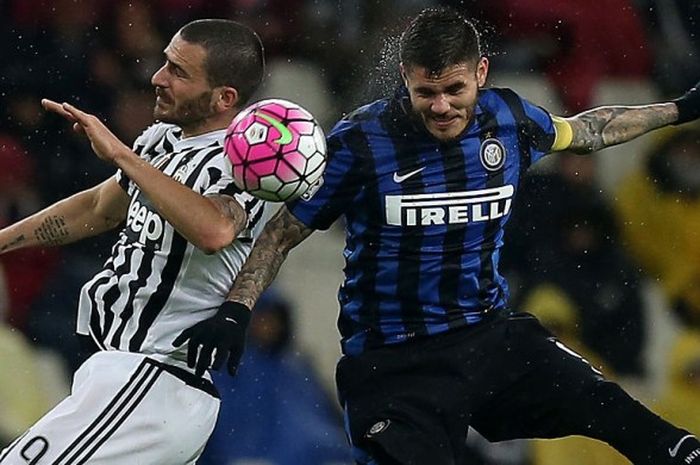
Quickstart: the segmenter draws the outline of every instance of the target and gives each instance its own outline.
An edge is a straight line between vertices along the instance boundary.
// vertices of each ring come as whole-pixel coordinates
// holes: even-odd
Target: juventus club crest
[[[490,171],[497,171],[505,164],[506,152],[504,146],[498,139],[492,138],[488,138],[482,142],[480,149],[480,159],[483,166]]]

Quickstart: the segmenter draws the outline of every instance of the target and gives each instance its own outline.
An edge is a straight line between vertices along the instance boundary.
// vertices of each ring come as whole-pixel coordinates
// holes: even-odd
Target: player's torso
[[[213,313],[228,292],[233,279],[251,249],[253,231],[246,230],[229,247],[209,256],[186,241],[157,210],[147,196],[133,182],[129,188],[130,202],[125,224],[102,271],[84,286],[81,292],[79,315],[79,332],[89,331],[103,348],[153,353],[166,353],[174,350],[169,344],[179,332]],[[175,142],[154,148],[150,162],[165,174],[198,193],[202,193],[230,170],[223,158],[220,143],[193,147]]]

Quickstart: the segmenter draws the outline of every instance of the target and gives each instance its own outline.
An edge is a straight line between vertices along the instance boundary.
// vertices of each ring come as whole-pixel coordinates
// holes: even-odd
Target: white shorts
[[[201,453],[215,425],[220,403],[215,389],[209,381],[198,378],[184,370],[160,363],[142,354],[111,351],[96,353],[84,363],[75,374],[71,395],[65,399],[0,454],[0,465],[183,465],[194,464]]]

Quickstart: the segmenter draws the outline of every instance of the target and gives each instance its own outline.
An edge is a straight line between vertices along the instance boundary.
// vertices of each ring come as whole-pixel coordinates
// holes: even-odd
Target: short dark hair
[[[201,46],[206,50],[205,70],[209,83],[212,87],[223,86],[230,86],[237,89],[239,96],[238,107],[245,105],[262,81],[265,65],[263,45],[258,35],[250,28],[236,21],[221,19],[204,19],[191,22],[180,29],[179,34],[187,42]]]
[[[476,63],[482,55],[479,35],[473,23],[467,19],[454,9],[444,7],[425,9],[414,18],[401,36],[400,43],[400,58],[405,67],[421,66],[427,69],[430,74],[438,74],[447,67],[462,63]]]

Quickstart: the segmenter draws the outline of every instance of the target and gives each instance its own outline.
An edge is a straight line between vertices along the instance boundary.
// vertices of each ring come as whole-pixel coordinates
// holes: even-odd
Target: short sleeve
[[[534,163],[550,152],[554,143],[556,134],[551,114],[543,108],[535,105],[524,99],[521,99],[524,112],[524,120],[522,126],[526,133],[530,148],[530,164]]]
[[[225,195],[233,197],[245,211],[247,216],[247,220],[246,229],[250,228],[257,220],[264,202],[248,193],[243,191],[236,186],[233,180],[231,172],[230,165],[225,156],[218,156],[205,168],[206,172],[202,186],[200,189],[202,195],[206,196]]]
[[[365,137],[358,123],[347,129],[343,126],[350,123],[341,121],[328,138],[327,142],[328,152],[328,162],[322,179],[322,183],[314,193],[303,198],[288,203],[287,207],[292,214],[309,228],[323,230],[328,229],[352,204],[354,199],[361,187],[362,154],[360,148]]]

